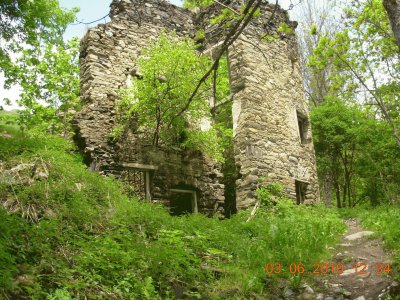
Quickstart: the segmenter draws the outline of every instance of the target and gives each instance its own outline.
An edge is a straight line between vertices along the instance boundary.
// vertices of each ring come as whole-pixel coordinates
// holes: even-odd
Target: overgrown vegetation
[[[308,56],[307,76],[310,101],[316,106],[311,111],[313,132],[320,180],[324,200],[328,206],[335,197],[336,207],[351,206],[366,202],[376,205],[387,203],[399,203],[399,169],[400,141],[398,132],[400,127],[399,108],[399,51],[386,13],[381,0],[369,0],[342,4],[342,19],[338,21],[326,11],[319,19],[309,16],[312,33],[303,41],[309,54],[313,48],[312,55]]]
[[[37,136],[20,138],[0,137],[0,155],[2,172],[0,194],[2,207],[0,211],[0,258],[1,262],[0,281],[1,295],[6,298],[70,299],[84,297],[92,299],[174,299],[182,293],[193,297],[246,299],[252,295],[268,295],[279,277],[267,277],[264,270],[266,262],[278,261],[287,266],[294,261],[306,262],[324,258],[327,253],[327,247],[335,241],[338,233],[343,229],[343,224],[336,214],[319,207],[294,206],[281,192],[275,193],[275,189],[267,189],[259,195],[265,203],[249,221],[250,211],[243,211],[227,220],[223,221],[198,214],[179,217],[171,217],[166,208],[129,198],[120,192],[120,183],[87,171],[71,145],[61,138]],[[289,279],[294,284],[299,282],[285,272],[280,276]],[[275,198],[273,203],[267,201],[268,196]],[[314,218],[323,213],[325,218]]]
[[[67,137],[71,130],[70,122],[73,114],[78,107],[79,95],[78,39],[74,38],[70,41],[64,41],[63,36],[67,26],[75,20],[77,8],[67,10],[60,7],[57,0],[43,0],[19,1],[3,1],[0,5],[1,18],[0,23],[0,73],[4,78],[4,88],[10,88],[16,85],[20,86],[20,93],[18,101],[19,108],[17,121],[22,129],[55,134],[62,133]],[[10,104],[10,99],[2,99],[5,104]]]
[[[138,70],[129,87],[121,91],[121,99],[118,104],[118,124],[114,129],[112,134],[114,138],[119,138],[128,130],[132,131],[146,143],[156,146],[177,146],[200,151],[218,160],[223,160],[223,146],[220,140],[221,135],[214,126],[210,109],[209,97],[212,97],[211,82],[207,81],[201,86],[197,94],[189,101],[191,95],[201,77],[211,65],[211,61],[209,57],[196,52],[194,43],[188,39],[181,39],[173,33],[164,33],[144,50],[143,57],[138,60]],[[218,91],[217,98],[225,91],[223,86]],[[220,78],[216,84],[220,85]]]
[[[259,187],[257,192],[261,206],[256,210],[242,211],[223,221],[195,214],[172,218],[165,207],[149,204],[123,194],[121,183],[88,171],[68,139],[42,134],[61,134],[68,138],[71,117],[78,106],[78,42],[64,42],[62,36],[67,24],[74,20],[74,11],[61,10],[57,1],[33,0],[1,3],[0,10],[5,17],[0,20],[0,67],[6,78],[6,87],[18,83],[23,87],[19,104],[26,108],[18,114],[0,112],[0,299],[174,299],[182,296],[210,299],[264,299],[280,293],[283,286],[298,287],[305,279],[299,274],[289,275],[289,264],[302,263],[307,267],[329,255],[328,250],[345,228],[337,212],[318,206],[295,206],[278,184]],[[399,218],[400,167],[399,136],[399,51],[381,0],[354,1],[346,8],[340,24],[327,28],[334,22],[325,11],[319,21],[310,16],[304,42],[308,55],[306,59],[307,91],[314,106],[311,120],[323,195],[326,204],[331,206],[334,193],[337,207],[356,207],[352,210],[337,210],[342,217],[359,217],[363,224],[382,235],[388,248],[394,251],[396,262],[400,257],[400,232],[396,223]],[[200,150],[224,162],[226,199],[234,199],[236,172],[233,156],[232,121],[226,50],[245,28],[251,18],[259,14],[260,0],[255,0],[238,7],[235,1],[214,4],[227,6],[209,22],[226,30],[227,36],[215,61],[199,56],[192,42],[165,34],[146,49],[130,88],[124,94],[119,108],[120,134],[128,127],[155,145],[175,145]],[[278,261],[283,268],[280,275],[266,275],[265,264]],[[187,0],[184,5],[190,8],[203,7],[216,3],[208,0]],[[213,119],[210,131],[195,130],[189,124],[198,126],[206,118]],[[290,35],[293,29],[282,22],[277,30]],[[199,31],[196,38],[205,39],[205,31]],[[374,207],[357,207],[368,202]]]

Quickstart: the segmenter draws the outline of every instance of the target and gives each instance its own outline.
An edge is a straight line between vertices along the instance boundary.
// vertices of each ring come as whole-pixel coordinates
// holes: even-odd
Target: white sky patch
[[[15,86],[11,89],[6,91],[3,87],[4,83],[4,78],[3,74],[0,74],[0,106],[1,106],[6,110],[10,110],[17,109],[18,107],[17,102],[16,102],[19,97],[21,90],[19,86]],[[6,105],[4,99],[7,98],[11,101],[11,105]]]
[[[212,124],[210,118],[203,117],[200,121],[200,130],[204,132],[205,132],[211,129],[212,128]]]

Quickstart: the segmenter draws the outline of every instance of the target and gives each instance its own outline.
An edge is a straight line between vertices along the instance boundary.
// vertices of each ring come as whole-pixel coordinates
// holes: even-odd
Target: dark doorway
[[[197,193],[195,191],[187,190],[178,190],[174,189],[176,190],[171,190],[170,201],[170,211],[171,215],[173,215],[177,216],[186,214],[196,212],[197,208],[197,201],[195,193]]]
[[[295,180],[296,199],[296,203],[299,204],[300,204],[304,203],[306,192],[307,187],[307,183],[297,180]]]

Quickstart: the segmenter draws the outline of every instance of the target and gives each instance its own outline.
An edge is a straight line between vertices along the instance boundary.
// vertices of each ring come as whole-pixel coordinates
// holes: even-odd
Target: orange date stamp
[[[378,262],[369,264],[362,262],[357,262],[352,265],[346,267],[344,263],[340,262],[322,263],[315,262],[313,265],[306,265],[301,262],[293,262],[288,265],[284,265],[278,262],[267,262],[265,268],[266,274],[271,275],[287,274],[294,275],[340,275],[346,272],[361,275],[366,275],[371,274],[382,275],[389,274],[391,270],[390,264]]]

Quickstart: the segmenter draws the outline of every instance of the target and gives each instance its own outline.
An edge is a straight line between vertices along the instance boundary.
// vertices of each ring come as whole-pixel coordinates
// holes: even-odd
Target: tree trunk
[[[348,202],[348,206],[349,208],[353,207],[352,203],[351,194],[351,175],[349,174],[346,175],[347,187],[347,192]]]
[[[347,190],[347,186],[346,182],[344,182],[343,189],[343,194],[342,207],[345,208],[346,206],[346,202]]]
[[[383,0],[383,5],[386,10],[389,17],[390,23],[400,51],[400,0]]]
[[[327,208],[331,207],[332,196],[331,193],[331,186],[330,181],[328,176],[325,176],[323,180],[324,191],[325,195],[325,204]]]
[[[347,196],[347,205],[349,208],[352,207],[351,202],[351,189],[350,191],[351,183],[351,175],[347,167],[345,167],[344,170],[344,194],[343,196],[344,200]],[[343,205],[345,206],[345,201],[343,201]]]
[[[334,184],[335,191],[336,193],[337,207],[340,208],[342,207],[341,203],[340,194],[340,188],[338,183],[336,181]]]

